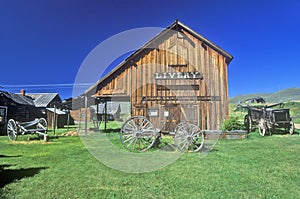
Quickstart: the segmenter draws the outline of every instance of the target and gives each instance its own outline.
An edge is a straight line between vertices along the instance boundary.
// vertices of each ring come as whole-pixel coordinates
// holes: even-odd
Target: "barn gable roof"
[[[37,93],[35,94],[25,94],[31,97],[32,99],[33,97],[34,105],[37,107],[46,107],[51,103],[54,98],[58,96],[59,98],[58,93]]]
[[[128,62],[131,60],[145,49],[149,48],[153,48],[152,46],[155,41],[159,39],[164,35],[170,30],[174,29],[177,27],[181,27],[179,28],[183,29],[204,43],[225,57],[226,57],[226,62],[229,64],[233,58],[233,56],[209,40],[181,22],[177,20],[176,20],[169,26],[164,30],[157,35],[143,46],[134,52],[122,62],[112,70],[99,80],[97,82],[84,92],[84,95],[86,95],[94,89],[102,82],[114,73]]]
[[[11,100],[15,103],[21,105],[34,106],[34,102],[32,98],[28,96],[24,96],[19,94],[16,94],[4,91],[0,91],[0,95],[5,97]]]

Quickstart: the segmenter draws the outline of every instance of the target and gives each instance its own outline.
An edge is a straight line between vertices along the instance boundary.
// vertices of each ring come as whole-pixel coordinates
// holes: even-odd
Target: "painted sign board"
[[[154,76],[155,80],[170,80],[175,79],[173,80],[186,79],[203,79],[203,73],[199,72],[164,72],[162,73],[155,73]]]

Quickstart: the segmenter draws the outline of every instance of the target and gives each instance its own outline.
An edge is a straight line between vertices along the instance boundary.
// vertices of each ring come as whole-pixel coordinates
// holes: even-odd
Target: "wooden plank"
[[[131,108],[132,106],[133,107],[134,106],[132,105],[137,103],[137,92],[136,90],[137,86],[136,77],[137,73],[136,66],[134,66],[139,64],[137,63],[135,63],[135,64],[131,66],[131,82],[128,84],[131,85],[132,90],[131,91]],[[132,114],[131,114],[132,116],[136,115],[135,112],[135,111],[133,108],[131,109]]]

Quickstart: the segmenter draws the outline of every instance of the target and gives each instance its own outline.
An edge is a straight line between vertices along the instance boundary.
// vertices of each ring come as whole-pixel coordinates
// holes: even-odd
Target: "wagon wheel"
[[[267,125],[265,120],[263,119],[262,118],[259,122],[258,126],[259,128],[259,132],[261,136],[265,136],[267,129]]]
[[[40,118],[38,121],[38,123],[36,127],[37,129],[37,131],[46,132],[47,130],[47,122],[45,118]]]
[[[16,122],[12,119],[10,119],[7,124],[7,132],[8,136],[11,141],[16,141],[18,136],[17,131],[17,127]]]
[[[192,125],[190,137],[191,137],[191,140],[189,149],[193,151],[193,152],[197,152],[201,150],[204,145],[204,134],[197,125]]]
[[[180,123],[176,126],[175,131],[174,142],[178,149],[182,152],[184,152],[188,150],[189,144],[187,140],[189,130],[188,128],[188,124],[183,122],[184,123]]]
[[[290,123],[289,126],[288,131],[290,134],[290,135],[294,134],[295,127],[293,119],[290,119]]]
[[[186,123],[188,122],[180,122],[175,128],[174,132],[176,132],[182,127],[188,124]]]
[[[204,144],[204,135],[203,133],[197,125],[185,123],[181,123],[177,125],[174,138],[174,142],[175,144],[181,152],[184,152],[190,150],[196,152],[200,151]]]
[[[146,117],[142,116],[134,116],[125,122],[121,129],[120,134],[120,139],[123,146],[127,149],[131,151],[138,152],[143,152],[151,148],[155,142],[156,140],[156,131],[153,125]]]
[[[251,116],[247,115],[244,117],[244,125],[246,128],[248,133],[252,132],[253,130],[253,124]]]

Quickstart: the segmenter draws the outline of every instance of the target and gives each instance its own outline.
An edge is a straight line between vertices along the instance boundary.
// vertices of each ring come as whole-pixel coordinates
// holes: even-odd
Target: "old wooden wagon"
[[[36,134],[40,136],[43,136],[44,140],[44,141],[48,141],[48,137],[46,133],[47,131],[47,122],[45,118],[36,118],[36,119],[31,121],[25,122],[20,122],[16,121],[13,119],[9,119],[7,123],[7,134],[10,140],[12,141],[16,141],[18,137],[18,135],[31,134]]]
[[[286,129],[284,130],[292,135],[293,133],[294,135],[294,123],[291,117],[290,116],[290,111],[289,109],[281,108],[276,109],[272,108],[263,108],[263,114],[258,124],[259,132],[262,136],[265,136],[267,132],[271,135],[273,129],[280,128]]]
[[[262,108],[246,106],[243,108],[246,108],[248,112],[249,113],[245,115],[244,120],[244,125],[248,132],[248,133],[253,131],[257,126],[263,114]]]
[[[151,147],[160,133],[168,133],[175,134],[175,142],[180,142],[180,139],[188,140],[189,143],[201,134],[201,130],[208,129],[219,129],[222,121],[228,117],[228,84],[227,67],[232,59],[231,55],[207,39],[179,21],[176,21],[139,49],[132,54],[124,61],[84,93],[90,99],[96,99],[96,102],[119,101],[128,101],[131,107],[130,114],[132,117],[126,121],[121,130],[121,140],[124,146],[130,150],[145,151]],[[197,146],[191,150],[199,150]],[[181,148],[186,148],[187,142]]]
[[[285,108],[274,108],[274,107],[283,105],[283,103],[275,103],[277,104],[268,105],[257,107],[244,106],[248,109],[248,113],[244,118],[244,124],[248,131],[248,132],[252,132],[254,128],[258,127],[260,135],[265,136],[268,132],[270,135],[272,130],[280,128],[283,128],[292,135],[294,132],[294,123],[291,117],[290,116],[290,110]]]

